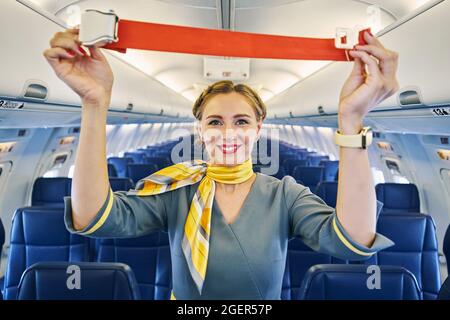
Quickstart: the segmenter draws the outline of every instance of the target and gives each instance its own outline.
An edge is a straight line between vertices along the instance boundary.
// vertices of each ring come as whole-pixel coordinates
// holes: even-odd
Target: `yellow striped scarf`
[[[140,196],[146,196],[158,194],[177,189],[185,186],[194,184],[201,180],[199,187],[192,200],[185,224],[182,242],[182,250],[187,261],[190,273],[201,295],[206,273],[209,249],[209,244],[211,220],[211,213],[215,191],[215,182],[230,184],[236,184],[244,182],[251,178],[253,174],[252,162],[251,158],[241,164],[227,167],[208,164],[207,162],[201,160],[197,160],[181,163],[164,168],[139,181],[135,190],[130,190],[128,194]]]

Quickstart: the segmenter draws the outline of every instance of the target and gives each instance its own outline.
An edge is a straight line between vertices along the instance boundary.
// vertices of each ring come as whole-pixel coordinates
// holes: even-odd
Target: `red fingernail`
[[[69,55],[74,56],[75,56],[75,52],[71,51],[73,50],[67,49],[66,50],[66,51]]]
[[[83,53],[83,55],[87,55],[87,52],[79,45],[78,44],[78,48],[81,53]]]

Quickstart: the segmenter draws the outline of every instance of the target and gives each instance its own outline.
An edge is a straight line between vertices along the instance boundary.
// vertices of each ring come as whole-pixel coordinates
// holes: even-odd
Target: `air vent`
[[[27,98],[30,98],[44,100],[47,98],[47,92],[48,94],[47,88],[43,85],[35,83],[30,83],[25,89],[24,95],[23,96]]]
[[[407,90],[400,93],[399,98],[400,105],[405,106],[414,105],[418,105],[422,104],[422,102],[418,90]]]

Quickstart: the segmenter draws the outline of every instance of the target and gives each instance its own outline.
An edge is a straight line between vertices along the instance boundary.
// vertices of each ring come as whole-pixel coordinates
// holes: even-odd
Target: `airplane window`
[[[66,154],[62,154],[64,155],[60,155],[55,158],[52,168],[59,167],[61,167],[63,163],[64,164],[67,159],[68,155]]]
[[[408,179],[402,174],[400,169],[399,164],[397,161],[391,160],[386,159],[385,162],[387,167],[392,175],[393,181],[395,183],[410,183]]]
[[[441,177],[444,182],[445,187],[446,186],[449,196],[450,196],[450,170],[448,169],[441,169],[440,174],[441,172]]]
[[[400,173],[400,170],[398,165],[397,162],[389,160],[386,160],[386,164],[389,170],[394,171]]]

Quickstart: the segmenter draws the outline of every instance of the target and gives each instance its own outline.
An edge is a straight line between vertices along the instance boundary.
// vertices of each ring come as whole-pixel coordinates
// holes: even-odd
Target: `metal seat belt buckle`
[[[81,16],[81,21],[79,31],[79,40],[81,41],[82,45],[100,47],[113,42],[118,42],[118,25],[119,17],[113,12],[102,12],[97,10],[87,9]]]
[[[346,28],[338,27],[337,29],[336,27],[335,38],[335,47],[339,49],[353,49],[355,45],[359,44],[358,43],[359,36],[359,32],[357,28]]]

